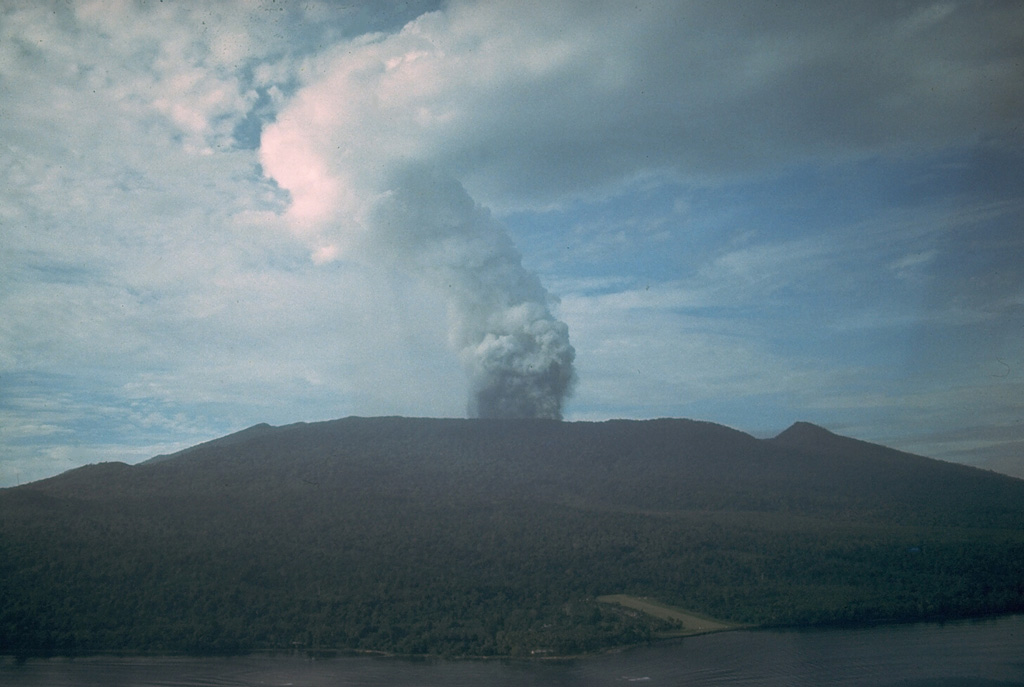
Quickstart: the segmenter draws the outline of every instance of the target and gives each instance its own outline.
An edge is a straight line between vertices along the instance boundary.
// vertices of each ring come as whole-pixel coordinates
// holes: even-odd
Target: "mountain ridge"
[[[851,445],[889,451],[943,463],[963,466],[974,469],[997,473],[1019,479],[1018,477],[982,466],[977,466],[937,459],[892,448],[881,444],[839,434],[819,425],[805,421],[796,421],[775,436],[759,439],[748,433],[721,424],[708,421],[666,417],[642,420],[632,419],[615,419],[593,421],[521,420],[527,422],[567,424],[648,423],[671,422],[692,423],[696,426],[719,428],[724,431],[737,433],[758,441],[799,449],[823,451],[840,451],[848,455]],[[393,416],[349,416],[344,418],[315,422],[298,422],[275,426],[262,422],[229,434],[193,445],[169,454],[161,454],[135,464],[144,465],[179,459],[209,448],[233,445],[260,438],[270,434],[309,426],[352,421],[417,421],[488,422],[458,418],[440,418]]]
[[[83,483],[102,474],[108,485],[95,487],[101,494],[131,481],[134,490],[158,494],[162,479],[191,480],[191,489],[202,490],[269,479],[288,486],[322,481],[326,475],[336,479],[381,479],[389,469],[455,488],[456,479],[466,488],[490,494],[498,485],[510,493],[525,494],[555,502],[597,500],[623,508],[739,508],[762,511],[781,499],[792,508],[817,513],[857,510],[879,516],[967,523],[984,516],[990,526],[1008,518],[1006,493],[1018,480],[979,468],[941,461],[836,434],[808,422],[797,422],[773,438],[763,439],[714,422],[674,418],[585,422],[351,416],[334,420],[273,426],[264,423],[123,469],[102,463],[88,471],[81,468],[33,484],[67,495],[84,496]],[[970,493],[986,488],[1001,496],[991,504],[975,502]],[[947,513],[937,513],[927,505],[939,498],[947,504]],[[421,484],[409,483],[405,491],[423,488]],[[453,462],[452,455],[477,457]],[[580,480],[573,474],[589,474],[591,479]]]
[[[192,446],[170,454],[160,454],[138,464],[156,463],[186,455],[200,448],[215,445],[229,445],[243,441],[278,428],[266,423],[259,423],[242,430]]]

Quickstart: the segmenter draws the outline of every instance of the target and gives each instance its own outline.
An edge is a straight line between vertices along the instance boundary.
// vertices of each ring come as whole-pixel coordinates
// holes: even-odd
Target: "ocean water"
[[[578,687],[627,686],[803,686],[834,685],[924,687],[1024,687],[1024,616],[1010,616],[987,620],[845,629],[782,631],[739,631],[696,637],[580,659],[523,661],[415,660],[347,656],[317,661],[298,656],[265,656],[222,658],[92,658],[31,660],[19,665],[10,659],[0,659],[0,685],[22,687],[214,687],[243,686],[306,687],[379,686],[404,687],[520,687],[535,686]]]

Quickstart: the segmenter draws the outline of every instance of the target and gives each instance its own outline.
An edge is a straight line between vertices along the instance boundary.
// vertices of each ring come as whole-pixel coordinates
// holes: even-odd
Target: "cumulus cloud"
[[[334,417],[353,412],[457,415],[463,411],[457,363],[448,368],[431,337],[443,337],[444,310],[434,300],[383,287],[387,282],[361,271],[311,268],[303,245],[289,237],[278,214],[285,200],[281,191],[260,175],[258,158],[236,134],[272,97],[285,98],[302,55],[317,49],[316,36],[347,34],[346,14],[330,11],[308,25],[293,7],[281,15],[249,2],[204,6],[169,3],[12,3],[0,9],[0,174],[0,420],[3,459],[25,482],[89,460],[138,458],[199,441],[260,421],[281,422]],[[397,354],[386,366],[379,364],[379,351],[389,345]],[[0,484],[15,484],[15,474],[0,466]],[[426,336],[426,342],[413,342],[411,332]],[[306,2],[302,11],[324,11]],[[305,41],[293,46],[299,28]]]

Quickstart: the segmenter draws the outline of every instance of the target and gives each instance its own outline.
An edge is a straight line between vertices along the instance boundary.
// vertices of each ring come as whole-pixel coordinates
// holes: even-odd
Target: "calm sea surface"
[[[735,632],[699,637],[611,654],[569,661],[417,661],[375,658],[341,658],[313,661],[297,657],[257,657],[214,659],[173,658],[159,659],[58,659],[30,661],[20,666],[8,659],[0,659],[0,684],[21,687],[206,687],[243,686],[307,687],[352,686],[441,687],[476,686],[484,687],[644,685],[717,686],[766,685],[778,686],[856,685],[917,687],[930,686],[1024,686],[1024,615],[982,621],[878,627],[852,630]]]

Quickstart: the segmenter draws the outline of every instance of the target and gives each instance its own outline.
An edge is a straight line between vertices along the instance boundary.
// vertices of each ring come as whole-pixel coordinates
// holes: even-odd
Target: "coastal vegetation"
[[[98,464],[0,493],[0,654],[23,656],[104,652],[243,653],[257,651],[364,651],[443,656],[540,656],[578,654],[701,629],[694,622],[777,626],[938,619],[1024,611],[1024,481],[924,458],[833,435],[811,425],[797,425],[773,440],[760,440],[718,425],[681,420],[591,423],[351,418],[332,422],[256,428],[139,465]]]

